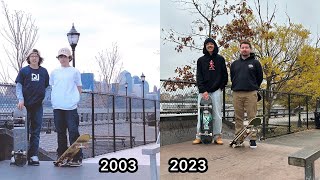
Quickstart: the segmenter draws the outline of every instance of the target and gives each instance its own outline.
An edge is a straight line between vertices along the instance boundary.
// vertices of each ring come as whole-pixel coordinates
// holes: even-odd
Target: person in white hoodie
[[[70,146],[74,143],[80,135],[79,132],[79,116],[77,110],[77,105],[80,100],[80,97],[82,85],[80,72],[69,64],[72,59],[71,51],[67,48],[63,48],[58,51],[57,57],[61,65],[62,66],[52,71],[50,78],[50,85],[52,88],[51,97],[51,101],[54,113],[54,120],[55,126],[57,133],[57,137],[58,145],[57,152],[58,158],[66,151],[68,147],[67,140],[67,128],[68,130]],[[77,154],[69,165],[72,166],[81,166],[83,156],[81,148],[78,154]]]

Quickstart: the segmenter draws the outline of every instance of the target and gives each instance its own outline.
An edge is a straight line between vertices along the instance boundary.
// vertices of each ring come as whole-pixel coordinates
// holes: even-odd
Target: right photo
[[[259,1],[236,0],[232,1],[220,0],[161,0],[160,15],[161,40],[160,51],[160,150],[160,180],[179,179],[225,179],[275,180],[292,179],[316,179],[320,177],[320,164],[317,160],[320,156],[320,91],[318,87],[320,83],[320,31],[319,27],[320,13],[317,9],[320,3],[307,1],[289,0],[279,1],[275,0]]]

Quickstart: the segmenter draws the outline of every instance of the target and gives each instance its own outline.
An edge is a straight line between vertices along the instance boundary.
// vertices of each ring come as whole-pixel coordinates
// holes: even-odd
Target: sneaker
[[[69,162],[68,165],[68,166],[75,167],[80,167],[82,164],[82,160],[73,160]]]
[[[191,143],[195,145],[196,144],[201,144],[201,140],[200,139],[196,139]]]
[[[38,156],[34,156],[30,157],[30,158],[28,162],[28,165],[39,166],[40,162],[39,164],[39,160]]]
[[[252,149],[257,148],[256,141],[254,140],[250,140],[250,148],[254,148]]]
[[[214,143],[219,145],[223,145],[223,142],[221,136],[219,136],[214,142]]]

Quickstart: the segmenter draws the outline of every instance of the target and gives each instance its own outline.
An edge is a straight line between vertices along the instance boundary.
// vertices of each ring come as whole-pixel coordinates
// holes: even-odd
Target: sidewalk
[[[55,167],[52,161],[41,161],[39,166],[29,166],[27,165],[23,167],[11,166],[9,160],[4,161],[0,161],[0,179],[11,180],[29,179],[36,180],[59,180],[63,179],[74,180],[103,180],[107,179],[111,180],[115,179],[128,180],[150,180],[150,169],[149,156],[142,155],[142,148],[147,148],[156,144],[148,144],[150,145],[140,146],[132,149],[128,149],[120,151],[113,153],[103,155],[88,159],[83,160],[83,165],[80,167]],[[99,173],[99,166],[98,162],[102,157],[107,158],[136,158],[138,162],[138,171],[134,173]],[[161,156],[157,155],[158,166],[160,163],[160,157]]]
[[[288,180],[304,180],[304,168],[288,165],[288,156],[306,146],[319,144],[320,149],[320,131],[315,129],[306,131],[269,139],[258,143],[257,149],[250,149],[248,141],[245,142],[245,147],[233,149],[228,144],[230,140],[224,139],[224,145],[216,145],[212,144],[208,145],[192,145],[191,142],[185,142],[178,144],[163,146],[161,148],[161,167],[160,176],[161,180],[181,179],[186,180],[200,179],[211,180],[219,179],[228,180],[239,180],[243,179],[248,180]],[[204,173],[168,173],[168,161],[171,157],[175,157],[179,158],[183,157],[187,158],[196,157],[194,158],[205,157],[208,161],[208,171]],[[316,177],[320,177],[320,163],[318,159],[315,164]]]

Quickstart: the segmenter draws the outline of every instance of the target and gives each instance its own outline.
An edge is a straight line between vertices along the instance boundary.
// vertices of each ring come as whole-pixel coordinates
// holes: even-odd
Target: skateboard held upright
[[[16,108],[13,113],[13,114],[12,118],[13,122],[20,122],[20,124],[14,124],[13,134],[14,136],[14,147],[11,153],[11,160],[10,165],[24,166],[27,162],[28,140],[28,128],[27,113],[25,108],[24,107],[21,111],[17,108]]]
[[[245,126],[235,137],[230,143],[230,147],[234,147],[233,148],[237,147],[239,142],[240,138],[244,137],[245,138],[251,135],[253,131],[257,131],[256,127],[261,124],[261,119],[259,118],[255,118],[251,120],[250,119],[248,125]]]
[[[80,135],[76,141],[58,158],[58,160],[53,162],[55,166],[61,167],[66,166],[68,166],[68,163],[73,160],[74,156],[80,151],[80,148],[85,148],[88,143],[90,139],[90,135],[88,134],[82,134],[84,135]]]
[[[200,111],[200,115],[199,113],[200,119],[200,130],[199,134],[201,142],[204,144],[208,144],[212,143],[213,139],[213,125],[212,120],[213,122],[212,109],[212,100],[210,96],[209,97],[208,101],[203,98],[201,98],[200,102],[200,106],[198,107]]]

